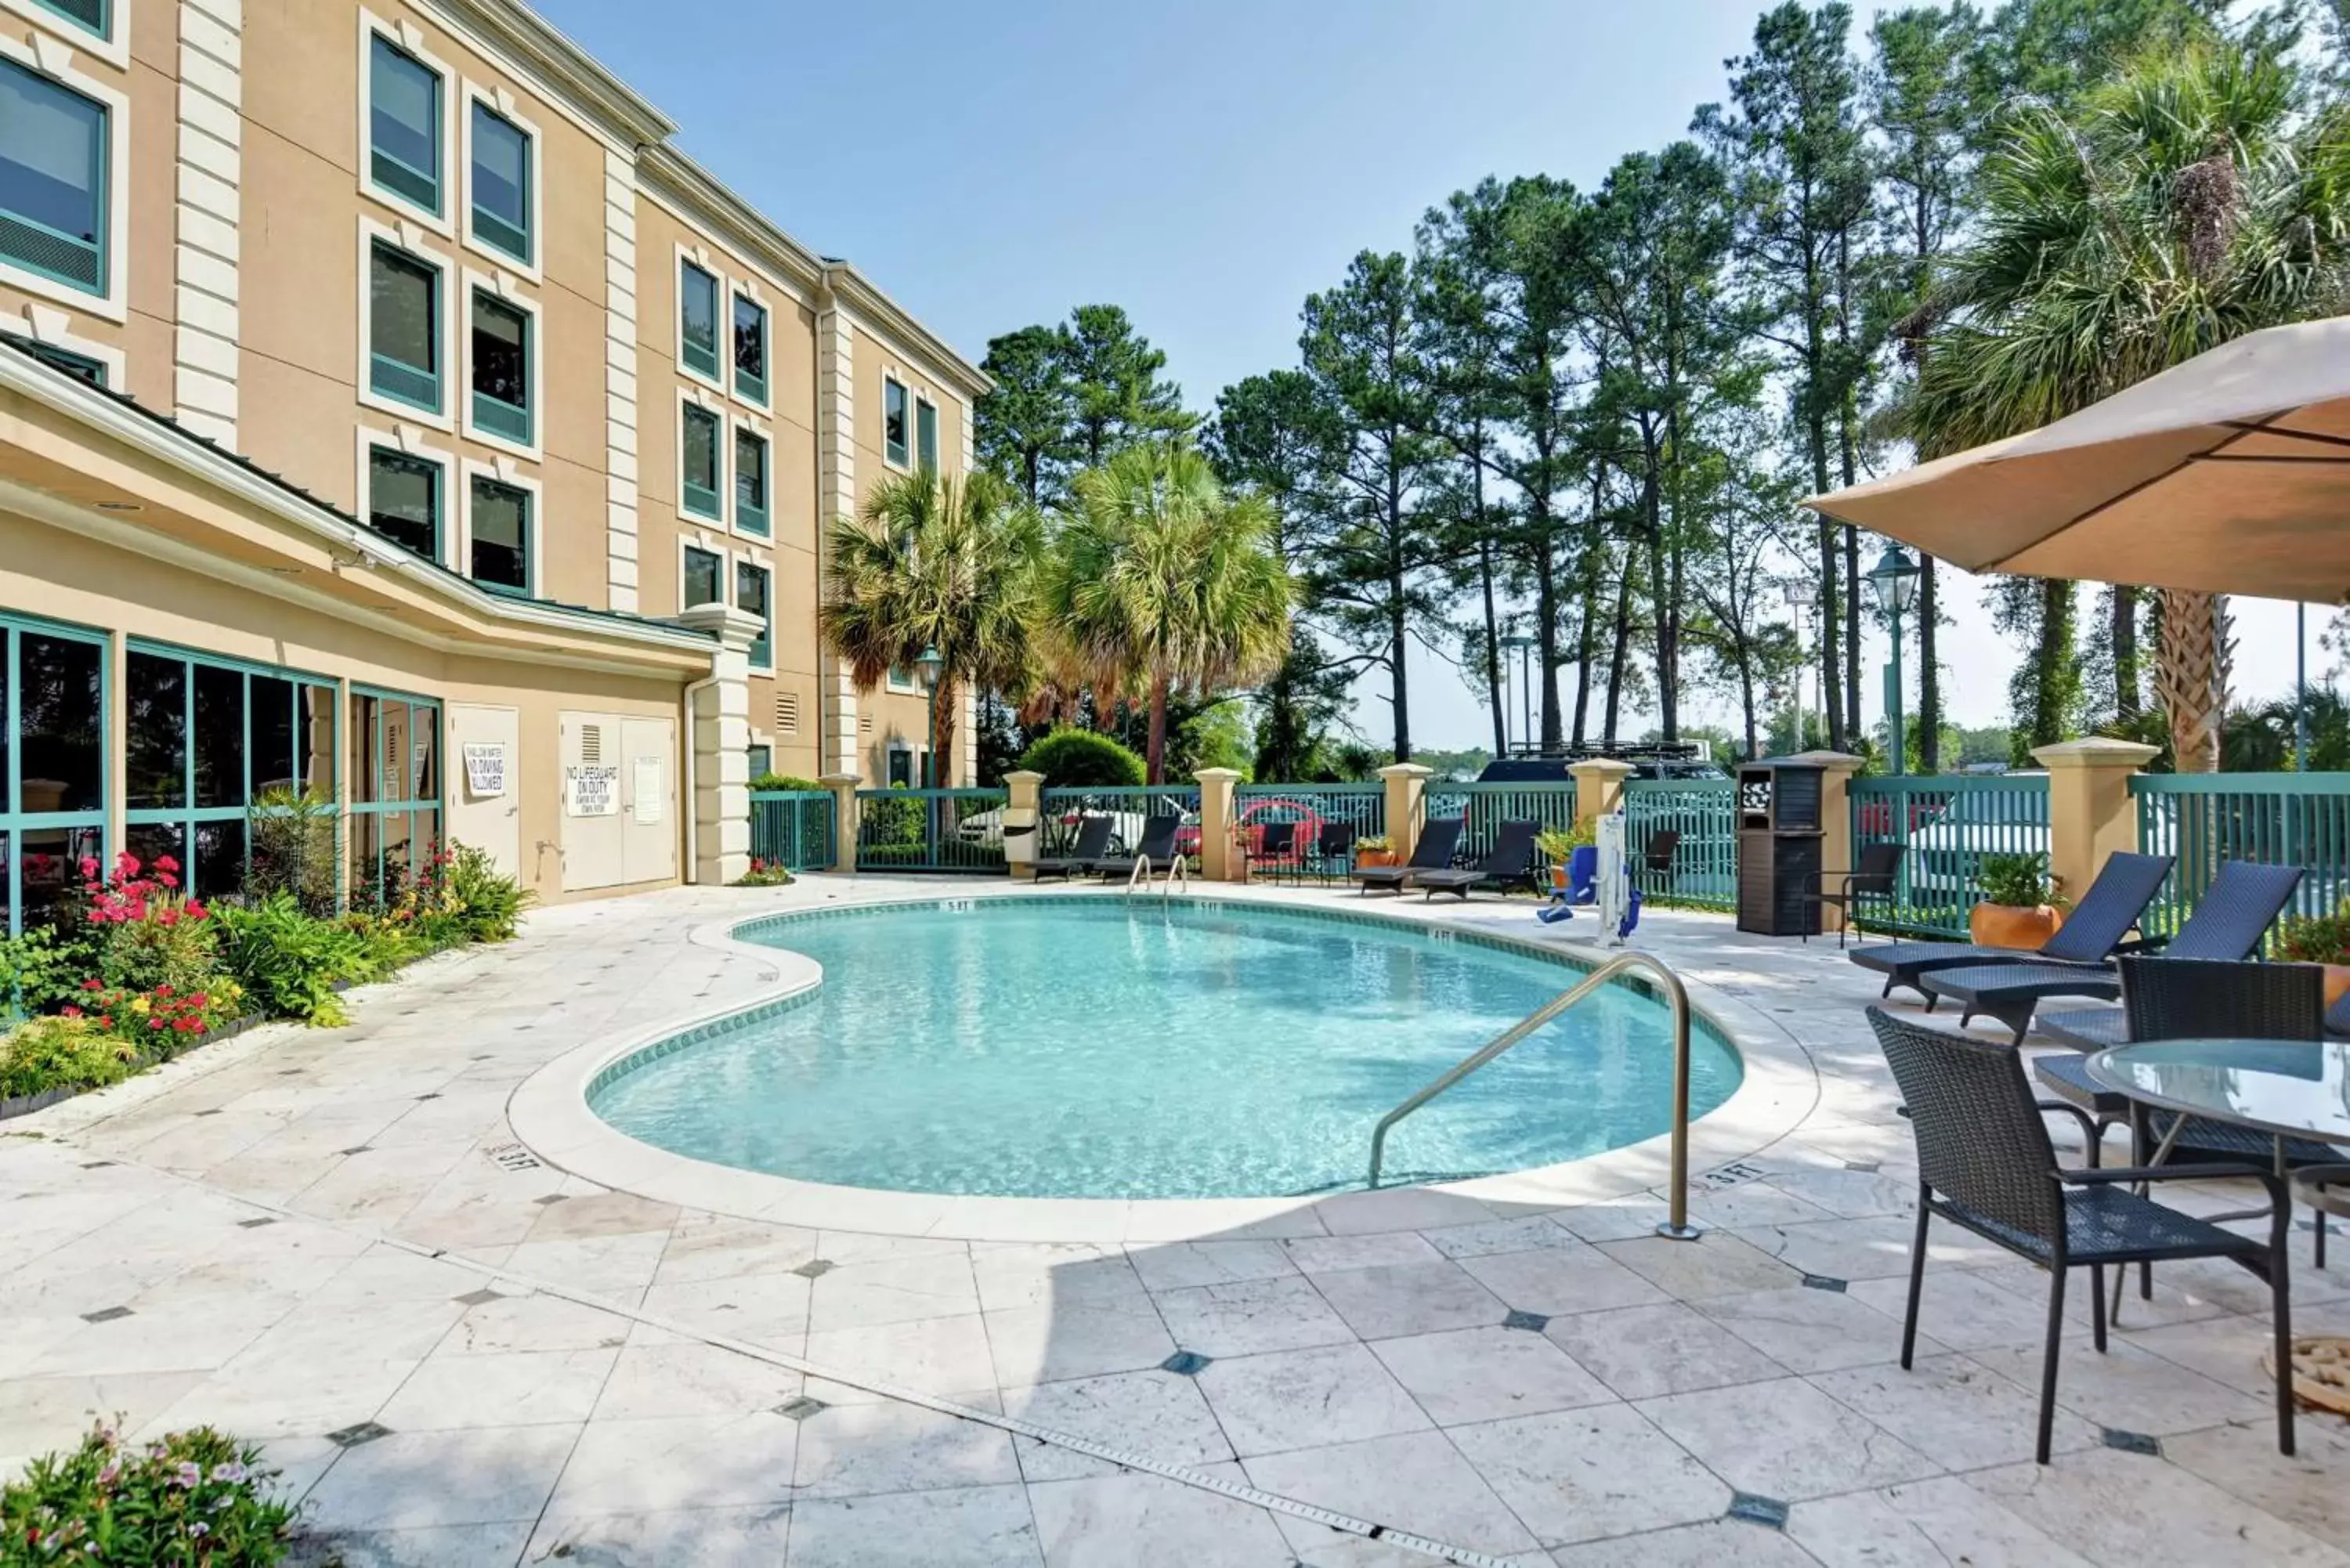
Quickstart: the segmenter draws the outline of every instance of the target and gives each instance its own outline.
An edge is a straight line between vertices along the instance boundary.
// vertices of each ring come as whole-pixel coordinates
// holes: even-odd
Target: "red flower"
[[[164,855],[157,857],[152,864],[155,870],[167,873],[177,872],[180,868],[180,864],[172,856]]]
[[[183,911],[190,919],[202,920],[207,918],[209,911],[205,906],[194,900],[190,900],[184,907]]]
[[[154,994],[159,997],[168,997],[173,994],[173,988],[168,983],[158,983],[154,990]]]
[[[156,877],[163,888],[169,889],[177,888],[179,884],[178,878],[174,875],[164,873]]]
[[[93,857],[85,856],[80,858],[78,866],[81,876],[87,879],[95,879],[99,873],[99,861]]]
[[[68,1004],[61,1011],[63,1015],[71,1018],[78,1018],[82,1016],[82,1011],[78,1006]]]
[[[102,1027],[109,1028],[113,1027],[113,1021],[109,1015],[101,1015],[99,1021]]]
[[[102,981],[94,977],[84,980],[80,988],[87,991],[95,991],[102,989]]]
[[[117,857],[116,868],[118,876],[126,879],[135,877],[141,868],[141,864],[138,858],[128,851],[122,851]]]
[[[151,1030],[160,1030],[165,1027],[165,1021],[161,1018],[151,1018],[149,1025]]]
[[[188,999],[188,1004],[192,1007],[200,1009],[208,1006],[208,997],[206,993],[199,992],[194,994]]]

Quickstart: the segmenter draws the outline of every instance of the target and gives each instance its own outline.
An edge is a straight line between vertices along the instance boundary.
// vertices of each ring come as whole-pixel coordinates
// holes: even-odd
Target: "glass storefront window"
[[[399,896],[406,871],[439,847],[441,814],[438,703],[403,694],[354,687],[349,711],[349,897],[354,904],[380,904]]]
[[[51,923],[64,897],[79,882],[78,864],[85,857],[104,859],[106,644],[103,635],[32,619],[0,616],[0,933]]]

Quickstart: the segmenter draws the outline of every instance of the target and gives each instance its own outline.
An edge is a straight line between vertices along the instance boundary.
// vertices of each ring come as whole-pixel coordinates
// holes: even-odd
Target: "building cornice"
[[[976,365],[971,363],[886,295],[850,263],[837,259],[825,262],[823,286],[828,297],[819,308],[831,308],[837,301],[858,324],[889,339],[902,353],[912,358],[968,397],[976,399],[993,387],[993,379]]]
[[[781,282],[812,299],[825,286],[825,260],[791,236],[685,154],[670,145],[641,148],[638,161],[639,177],[648,192],[741,253],[748,260],[769,270]]]
[[[660,143],[678,130],[675,123],[567,36],[517,0],[418,0],[456,26],[470,30],[560,93],[573,109],[626,149]]]

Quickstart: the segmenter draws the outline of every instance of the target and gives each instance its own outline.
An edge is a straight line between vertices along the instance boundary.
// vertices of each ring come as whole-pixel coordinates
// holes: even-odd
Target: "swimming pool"
[[[1441,930],[1232,904],[1040,897],[957,900],[778,918],[738,929],[739,939],[813,957],[825,970],[820,988],[667,1048],[640,1051],[597,1075],[589,1107],[614,1128],[663,1149],[705,1161],[828,1184],[938,1194],[1146,1199],[1288,1196],[1361,1185],[1373,1124],[1390,1107],[1577,978],[1564,963]],[[1387,1151],[1388,1181],[1451,1179],[1560,1162],[1624,1146],[1668,1131],[1671,1097],[1671,1037],[1664,1004],[1625,986],[1609,986],[1394,1129]],[[1692,1115],[1718,1106],[1740,1084],[1738,1055],[1701,1020],[1693,1020]]]

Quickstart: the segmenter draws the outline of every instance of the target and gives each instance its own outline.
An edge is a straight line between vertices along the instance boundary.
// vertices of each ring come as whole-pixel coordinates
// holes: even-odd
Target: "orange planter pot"
[[[2324,973],[2323,984],[2325,1002],[2329,1009],[2345,994],[2350,994],[2350,965],[2327,964],[2323,966]]]
[[[2063,922],[2060,913],[2050,906],[2022,907],[1979,903],[1970,912],[1970,934],[1976,945],[2023,950],[2037,949],[2054,934]]]
[[[1392,867],[1398,864],[1398,857],[1393,850],[1357,850],[1355,863],[1361,867]]]
[[[1548,868],[1551,884],[1555,891],[1565,892],[1568,890],[1568,868],[1563,865],[1555,865]]]

